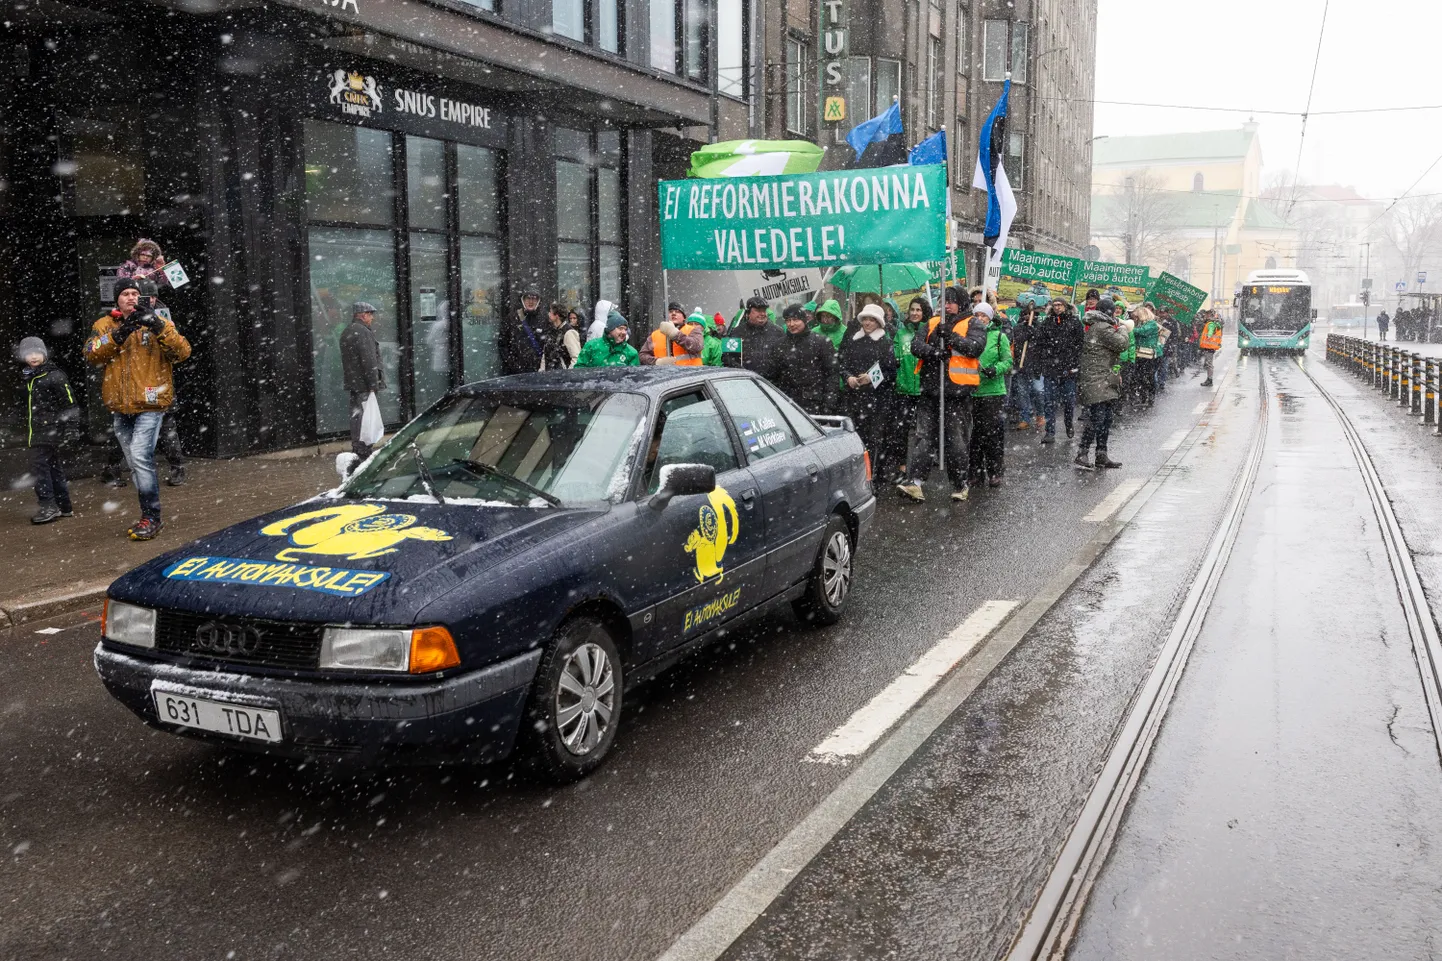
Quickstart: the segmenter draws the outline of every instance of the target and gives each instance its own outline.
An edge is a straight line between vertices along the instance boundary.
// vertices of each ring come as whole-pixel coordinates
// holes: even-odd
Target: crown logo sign
[[[347,84],[350,89],[358,92],[363,91],[365,83],[362,75],[353,71],[348,73],[347,80]]]

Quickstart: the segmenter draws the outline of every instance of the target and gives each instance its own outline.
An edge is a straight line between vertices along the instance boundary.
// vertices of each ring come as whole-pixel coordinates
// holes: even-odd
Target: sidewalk
[[[111,581],[126,570],[195,538],[275,508],[294,503],[335,486],[334,454],[308,450],[297,456],[268,455],[241,459],[188,461],[188,484],[177,488],[165,487],[163,462],[161,495],[165,527],[160,536],[149,542],[131,542],[124,532],[139,516],[135,487],[107,488],[92,478],[71,483],[76,516],[37,527],[28,520],[37,507],[31,487],[0,491],[0,530],[9,557],[0,591],[0,626],[52,616],[98,602]]]

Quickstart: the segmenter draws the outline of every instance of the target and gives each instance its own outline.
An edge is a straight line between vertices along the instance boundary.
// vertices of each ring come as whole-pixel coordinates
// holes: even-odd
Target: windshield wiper
[[[407,450],[412,454],[418,467],[419,477],[424,488],[440,505],[444,506],[446,502],[438,490],[429,469],[421,452],[416,443],[412,441],[408,446]]]
[[[511,483],[541,498],[553,506],[558,507],[563,506],[562,501],[556,496],[494,466],[478,461],[458,458],[452,460],[452,464],[462,466],[474,472],[498,478]]]

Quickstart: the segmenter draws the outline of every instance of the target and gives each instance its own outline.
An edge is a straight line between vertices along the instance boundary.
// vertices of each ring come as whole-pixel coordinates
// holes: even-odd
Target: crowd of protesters
[[[1119,467],[1109,448],[1112,423],[1123,409],[1146,409],[1186,367],[1201,363],[1211,386],[1212,357],[1221,344],[1221,323],[1211,311],[1188,323],[1149,302],[1134,306],[1091,289],[1081,304],[1024,294],[1015,308],[999,312],[994,294],[947,287],[939,311],[925,295],[912,297],[903,309],[894,300],[867,295],[849,322],[836,299],[786,306],[779,316],[767,301],[756,296],[731,318],[672,302],[657,329],[633,339],[631,326],[610,301],[599,301],[591,318],[581,309],[553,302],[543,312],[540,291],[531,286],[500,338],[503,373],[625,365],[742,367],[766,377],[808,412],[849,416],[867,449],[875,472],[912,500],[924,500],[923,484],[936,466],[944,465],[953,500],[965,501],[975,487],[1004,485],[1007,432],[1034,431],[1042,445],[1056,444],[1059,423],[1069,441],[1082,428],[1073,463],[1080,471]]]

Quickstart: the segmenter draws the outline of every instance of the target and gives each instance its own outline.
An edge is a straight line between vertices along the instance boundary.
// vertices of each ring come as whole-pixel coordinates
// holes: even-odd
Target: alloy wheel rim
[[[558,678],[555,701],[556,724],[561,741],[569,752],[578,756],[588,755],[604,739],[610,728],[615,708],[615,684],[614,669],[606,650],[593,643],[585,643],[567,655]]]
[[[838,531],[832,534],[827,544],[822,563],[823,589],[828,602],[833,607],[839,607],[847,595],[852,575],[851,550],[849,540],[844,533]]]

